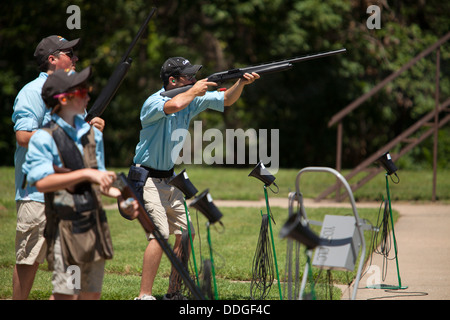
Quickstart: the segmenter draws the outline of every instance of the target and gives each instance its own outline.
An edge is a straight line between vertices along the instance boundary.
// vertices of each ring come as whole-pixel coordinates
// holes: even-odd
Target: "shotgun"
[[[146,209],[142,199],[138,196],[133,187],[129,182],[124,173],[116,174],[117,178],[112,185],[120,190],[124,199],[133,198],[138,201],[139,207],[139,214],[137,218],[144,230],[148,233],[152,233],[166,255],[186,285],[197,300],[205,300],[205,298],[199,287],[196,286],[185,267],[170,246],[166,239],[162,235],[158,229],[154,224],[152,219]],[[126,216],[121,213],[124,217]],[[120,212],[120,205],[119,210]]]
[[[214,73],[207,77],[209,82],[215,82],[219,84],[231,80],[242,78],[245,73],[250,73],[255,72],[261,75],[266,74],[284,71],[291,69],[294,63],[297,63],[315,59],[322,58],[346,52],[345,48],[338,50],[314,54],[277,61],[243,68],[232,69],[230,70]],[[194,85],[185,86],[162,92],[162,96],[171,98],[190,89]]]
[[[122,58],[120,63],[116,68],[98,97],[95,101],[93,105],[87,113],[85,120],[86,122],[90,122],[93,118],[101,116],[112,99],[123,81],[128,71],[131,66],[132,60],[129,55],[137,42],[142,35],[146,28],[149,22],[156,10],[156,8],[152,8],[151,12],[149,14]]]

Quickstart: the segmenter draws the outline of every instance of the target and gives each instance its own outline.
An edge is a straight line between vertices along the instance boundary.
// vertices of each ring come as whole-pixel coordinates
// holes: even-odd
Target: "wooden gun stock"
[[[139,222],[143,228],[147,233],[151,233],[155,231],[155,227],[144,206],[141,199],[137,196],[134,190],[130,185],[126,177],[123,173],[117,174],[117,180],[113,184],[114,187],[118,188],[121,192],[123,199],[133,198],[138,201],[139,207],[139,214],[137,218]],[[121,213],[123,217],[127,217],[125,214]],[[119,207],[119,211],[121,211],[120,205]]]

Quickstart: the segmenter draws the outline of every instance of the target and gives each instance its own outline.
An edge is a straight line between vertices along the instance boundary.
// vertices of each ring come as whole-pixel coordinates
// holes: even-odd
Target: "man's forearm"
[[[190,90],[187,91],[176,96],[164,104],[164,111],[166,114],[170,114],[175,113],[182,110],[188,106],[194,99],[196,97],[194,93]]]
[[[226,106],[230,106],[236,102],[240,97],[242,93],[244,86],[253,83],[255,80],[260,78],[260,76],[256,73],[248,74],[250,73],[245,73],[243,78],[241,78],[230,88],[225,92],[224,101],[224,105]]]
[[[245,84],[242,83],[241,79],[239,79],[235,84],[226,91],[225,90],[224,101],[224,105],[226,106],[230,106],[236,102],[240,97],[243,91]]]

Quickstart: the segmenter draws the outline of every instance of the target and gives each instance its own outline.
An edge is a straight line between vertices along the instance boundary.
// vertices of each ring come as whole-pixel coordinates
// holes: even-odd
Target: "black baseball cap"
[[[57,70],[48,76],[46,81],[43,86],[41,94],[44,101],[51,107],[55,105],[56,101],[54,96],[59,94],[68,92],[71,89],[81,85],[90,77],[91,73],[91,67],[88,67],[79,72],[75,72],[74,70],[65,70],[61,69]]]
[[[40,65],[45,62],[49,55],[53,54],[57,52],[75,48],[78,44],[80,40],[79,38],[74,40],[69,41],[62,37],[57,35],[52,35],[41,40],[36,49],[34,53],[34,57],[36,58],[38,64]]]
[[[173,57],[166,60],[163,65],[161,69],[160,76],[163,81],[167,81],[170,76],[191,75],[195,75],[202,67],[202,65],[193,65],[186,59],[182,57]]]

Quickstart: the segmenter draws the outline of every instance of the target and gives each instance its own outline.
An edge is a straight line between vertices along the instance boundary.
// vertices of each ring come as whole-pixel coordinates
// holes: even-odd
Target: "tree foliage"
[[[419,1],[261,0],[197,0],[185,1],[169,0],[156,2],[141,0],[94,1],[76,0],[69,2],[52,0],[36,1],[17,0],[0,4],[0,25],[0,106],[1,110],[0,147],[2,165],[12,165],[15,142],[11,121],[12,107],[18,91],[38,74],[33,55],[37,43],[45,36],[57,34],[69,39],[81,37],[78,68],[93,66],[91,103],[95,100],[153,5],[158,8],[144,36],[132,52],[133,64],[125,80],[103,116],[107,124],[104,135],[108,166],[127,166],[131,163],[140,130],[139,111],[146,98],[160,87],[159,71],[164,60],[171,56],[183,56],[202,66],[202,77],[217,71],[346,47],[347,54],[299,64],[290,71],[266,76],[246,89],[241,99],[223,114],[208,112],[199,115],[205,128],[212,127],[223,129],[231,128],[280,129],[280,164],[285,167],[302,167],[308,165],[335,166],[336,130],[326,125],[332,116],[437,40],[450,30],[450,2],[434,0]],[[408,127],[422,115],[434,108],[435,57],[432,53],[352,113],[344,122],[344,167],[353,166]],[[449,43],[441,46],[441,102],[449,96]],[[381,7],[381,29],[368,30],[366,9],[371,3]],[[67,29],[66,22],[69,16],[66,10],[69,5],[78,5],[81,10],[81,29]],[[410,154],[411,160],[429,163],[430,150],[426,144]],[[441,130],[441,164],[447,166],[448,133],[448,127]]]

